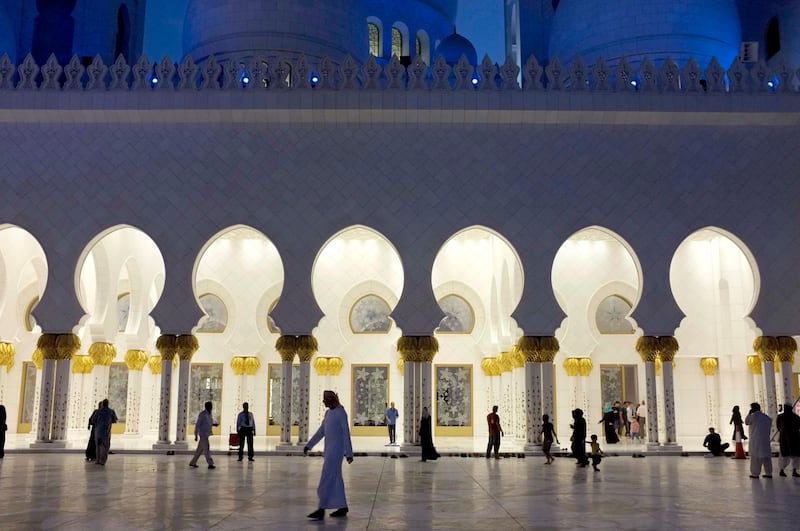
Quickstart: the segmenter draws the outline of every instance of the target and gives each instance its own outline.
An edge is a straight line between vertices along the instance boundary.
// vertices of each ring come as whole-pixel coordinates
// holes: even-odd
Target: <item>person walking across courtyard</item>
[[[345,458],[350,465],[353,461],[353,450],[350,436],[348,416],[335,392],[326,389],[323,396],[323,403],[328,409],[319,428],[304,448],[305,456],[323,438],[325,438],[324,459],[319,485],[317,491],[319,502],[318,508],[307,516],[314,520],[320,520],[324,518],[326,509],[337,509],[329,516],[336,517],[345,517],[349,511],[342,472],[342,462]]]
[[[545,414],[542,418],[543,424],[542,429],[543,451],[546,457],[546,464],[550,464],[555,460],[551,454],[551,449],[554,439],[557,444],[560,444],[557,437],[554,426],[549,419],[549,415]]]
[[[215,465],[210,453],[210,448],[209,437],[211,436],[214,423],[212,416],[212,401],[207,401],[204,405],[204,409],[198,416],[195,426],[195,439],[198,443],[196,450],[189,464],[193,468],[198,468],[197,461],[202,454],[205,458],[209,469],[216,469]]]
[[[109,407],[109,402],[107,398],[101,402],[101,406],[98,410],[95,419],[95,428],[96,464],[101,465],[105,465],[109,453],[112,425],[118,421],[115,411]]]
[[[500,459],[499,451],[501,436],[504,435],[500,422],[499,414],[497,414],[498,406],[494,405],[491,413],[487,415],[488,430],[489,434],[489,439],[486,452],[486,457],[488,460],[491,456],[491,450],[494,449],[494,459]]]

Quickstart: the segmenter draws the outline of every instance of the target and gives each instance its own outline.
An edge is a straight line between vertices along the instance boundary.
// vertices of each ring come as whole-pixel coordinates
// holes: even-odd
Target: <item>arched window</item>
[[[367,333],[388,332],[391,327],[391,321],[389,317],[391,310],[386,301],[377,295],[370,294],[363,297],[356,302],[351,309],[350,318],[350,325],[353,333]]]
[[[403,39],[401,31],[396,27],[392,27],[392,55],[395,55],[399,58],[403,56]]]
[[[417,36],[415,40],[415,56],[421,56],[422,54],[422,43],[419,37]]]
[[[595,319],[598,330],[602,334],[629,334],[634,332],[630,323],[626,318],[632,309],[631,304],[625,299],[617,295],[611,295],[600,302],[597,309]]]
[[[441,309],[445,312],[446,316],[440,321],[438,328],[438,332],[459,333],[471,333],[474,327],[475,319],[474,311],[466,299],[454,294],[449,294],[442,298],[438,303]]]
[[[369,53],[376,57],[381,57],[380,40],[380,31],[378,26],[373,22],[368,23],[369,45]]]

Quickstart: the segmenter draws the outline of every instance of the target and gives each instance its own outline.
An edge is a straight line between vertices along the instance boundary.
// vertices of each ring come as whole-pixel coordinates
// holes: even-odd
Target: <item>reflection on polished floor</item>
[[[322,464],[320,457],[258,455],[254,463],[241,463],[223,453],[215,454],[216,470],[188,468],[189,456],[124,452],[111,455],[105,468],[86,462],[78,453],[52,453],[10,452],[0,462],[0,529],[285,529],[511,529],[796,529],[800,520],[800,478],[749,479],[748,462],[724,458],[650,456],[637,459],[629,456],[607,457],[596,471],[576,468],[571,459],[561,457],[548,467],[541,457],[490,459],[471,457],[445,457],[435,462],[421,462],[415,457],[379,456],[357,457],[352,465],[343,465],[350,512],[347,518],[308,522],[305,515],[316,507],[316,487]]]

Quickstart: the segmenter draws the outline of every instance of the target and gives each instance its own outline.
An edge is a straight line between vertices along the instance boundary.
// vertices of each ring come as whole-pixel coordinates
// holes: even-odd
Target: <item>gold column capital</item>
[[[402,376],[404,373],[404,365],[405,363],[403,359],[401,357],[397,362],[397,366]]]
[[[578,358],[574,357],[570,357],[565,359],[563,364],[564,368],[569,376],[573,377],[579,375],[580,371],[580,362]]]
[[[129,349],[126,353],[124,359],[127,366],[130,371],[142,371],[144,367],[148,362],[148,355],[144,350],[138,349]]]
[[[75,355],[72,357],[71,372],[74,374],[90,374],[94,367],[95,363],[93,359],[90,355]]]
[[[252,376],[256,375],[261,364],[260,358],[256,357],[245,357],[244,360],[244,371],[247,375]]]
[[[300,362],[310,362],[313,357],[318,351],[318,341],[311,335],[301,335],[297,336],[296,345],[296,351]]]
[[[718,368],[718,359],[715,357],[704,357],[700,359],[700,366],[703,372],[707,376],[714,376]]]
[[[492,376],[493,374],[492,366],[494,358],[486,357],[481,360],[480,366],[486,376]]]
[[[404,361],[405,362],[432,362],[439,349],[438,340],[433,336],[401,336],[397,342],[397,349]]]
[[[759,355],[751,355],[747,357],[747,364],[750,371],[753,375],[760,375],[763,373],[761,361]]]
[[[502,373],[512,372],[514,368],[514,360],[510,352],[502,352],[494,359],[496,359]]]
[[[521,336],[516,343],[516,348],[525,357],[525,361],[531,363],[543,363],[552,362],[560,349],[559,343],[556,337],[552,336]]]
[[[37,370],[41,370],[43,366],[43,362],[44,358],[43,352],[39,347],[33,351],[31,359]]]
[[[106,342],[96,342],[91,344],[88,353],[92,360],[95,366],[110,366],[113,360],[116,356],[116,348],[114,344]]]
[[[316,371],[319,376],[324,376],[329,373],[329,365],[328,367],[329,359],[326,357],[317,357],[314,361],[313,365]]]
[[[778,343],[777,358],[782,362],[794,363],[794,357],[797,350],[797,342],[792,336],[777,336]]]
[[[754,340],[753,349],[759,356],[762,362],[774,362],[779,348],[779,342],[777,337],[773,336],[759,336]]]
[[[193,356],[199,348],[199,340],[195,335],[189,334],[181,334],[176,336],[176,340],[175,344],[176,354],[181,361],[188,361],[190,362]]]
[[[0,366],[6,366],[8,371],[12,368],[14,364],[15,352],[15,345],[9,342],[0,342]]]
[[[338,357],[329,357],[328,360],[328,369],[331,375],[335,376],[339,375],[344,365],[342,358]]]
[[[637,339],[635,348],[645,363],[655,363],[657,357],[659,352],[658,337],[656,336],[642,336]]]
[[[161,355],[155,355],[148,358],[147,364],[151,371],[152,375],[160,375],[162,371],[162,363],[163,359]]]
[[[241,356],[234,356],[231,360],[230,365],[234,373],[234,375],[239,376],[243,375],[245,371],[245,358]]]
[[[79,349],[81,344],[77,335],[73,334],[62,334],[44,333],[37,339],[37,349],[41,350],[42,354],[44,360],[70,360],[75,352]]]
[[[297,353],[297,337],[293,335],[282,335],[277,339],[275,347],[283,362],[293,362],[294,358]]]
[[[581,376],[588,377],[593,369],[593,362],[591,358],[586,357],[582,358],[579,358],[579,372]]]
[[[168,334],[159,336],[156,342],[156,348],[160,354],[160,358],[163,360],[173,360],[177,353],[177,336]]]

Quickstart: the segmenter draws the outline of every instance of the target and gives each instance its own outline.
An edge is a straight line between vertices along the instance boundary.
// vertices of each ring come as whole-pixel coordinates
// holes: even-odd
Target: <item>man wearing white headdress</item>
[[[324,461],[317,493],[319,498],[319,508],[307,516],[318,521],[325,517],[325,509],[337,509],[331,513],[332,518],[347,516],[348,510],[342,473],[342,461],[345,457],[349,465],[353,460],[353,452],[349,429],[349,423],[347,414],[335,392],[326,390],[323,396],[323,404],[328,408],[326,412],[321,426],[308,442],[304,449],[306,456],[310,449],[324,437],[325,438]]]

